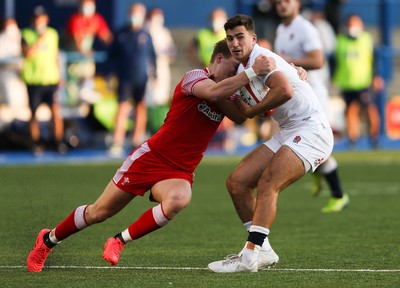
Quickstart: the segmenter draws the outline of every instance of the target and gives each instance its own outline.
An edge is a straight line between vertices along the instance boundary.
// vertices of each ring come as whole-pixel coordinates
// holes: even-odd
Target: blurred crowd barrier
[[[107,52],[94,52],[89,59],[78,53],[62,51],[60,59],[62,70],[62,84],[59,90],[63,118],[65,122],[65,142],[72,148],[105,149],[112,143],[112,133],[114,126],[114,120],[118,106],[116,94],[117,80],[113,77],[109,78],[102,74],[96,72],[96,66],[104,64],[107,59]],[[30,149],[27,143],[28,135],[27,122],[30,116],[26,88],[19,75],[20,57],[0,61],[0,150],[5,151]],[[255,119],[247,121],[243,126],[235,126],[227,131],[222,126],[209,147],[213,150],[223,150],[228,153],[234,153],[263,141],[268,137],[270,127],[267,119]],[[195,33],[195,29],[176,29],[171,32],[177,44],[177,56],[171,67],[171,86],[173,89],[185,72],[191,69],[182,51]],[[396,141],[400,139],[400,93],[396,94],[396,86],[391,88],[384,108],[385,128],[383,137]],[[345,105],[338,93],[333,87],[331,93],[329,118],[339,143],[344,138],[346,127],[344,112]],[[42,127],[48,126],[51,115],[47,106],[41,105],[37,115]],[[398,83],[397,77],[400,73],[394,72],[393,82]],[[132,130],[133,124],[130,120],[128,126],[128,134]],[[42,138],[50,137],[44,128]],[[395,62],[396,71],[400,68]]]

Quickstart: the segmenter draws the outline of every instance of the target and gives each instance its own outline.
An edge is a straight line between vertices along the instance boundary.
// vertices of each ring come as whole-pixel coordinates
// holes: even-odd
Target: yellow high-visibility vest
[[[198,51],[198,56],[204,66],[208,66],[210,62],[210,60],[215,44],[226,37],[226,33],[223,29],[220,33],[216,35],[212,30],[208,29],[202,29],[197,32]]]
[[[373,74],[373,40],[371,36],[368,32],[363,32],[360,36],[354,39],[344,35],[338,35],[336,53],[335,52],[336,67],[333,79],[335,84],[342,90],[360,90],[365,89],[371,86]]]
[[[25,58],[22,73],[22,78],[27,84],[34,85],[53,85],[58,84],[60,77],[60,73],[58,65],[59,39],[57,31],[53,28],[47,27],[43,40],[32,57]],[[35,44],[39,37],[38,33],[34,30],[30,28],[22,29],[22,37],[28,46],[32,46]]]

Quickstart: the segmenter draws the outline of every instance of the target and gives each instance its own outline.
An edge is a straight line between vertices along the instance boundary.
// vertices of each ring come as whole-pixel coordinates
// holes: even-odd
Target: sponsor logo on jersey
[[[210,119],[213,121],[220,122],[221,122],[223,117],[222,114],[216,112],[211,110],[211,109],[204,100],[203,102],[198,105],[198,110],[204,114]]]

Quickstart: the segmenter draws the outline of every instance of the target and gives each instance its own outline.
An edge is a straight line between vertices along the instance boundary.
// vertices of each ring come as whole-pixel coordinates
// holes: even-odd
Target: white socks
[[[251,266],[257,261],[259,252],[260,250],[260,246],[248,241],[247,241],[245,246],[242,250],[242,262],[248,266]]]
[[[254,243],[247,241],[245,245],[239,254],[240,255],[242,255],[242,260],[245,265],[250,266],[256,261],[257,261],[260,250],[269,251],[272,249],[268,239],[268,237],[265,237],[264,241],[261,247],[259,245],[255,245]],[[270,231],[268,230],[270,229],[260,226],[254,225],[253,226],[251,221],[245,223],[243,223],[244,227],[250,232],[256,232],[264,234],[268,236]]]

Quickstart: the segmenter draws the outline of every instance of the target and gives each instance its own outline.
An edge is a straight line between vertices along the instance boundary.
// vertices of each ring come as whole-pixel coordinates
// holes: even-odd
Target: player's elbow
[[[319,69],[323,67],[324,63],[324,58],[322,57],[320,57],[314,61],[314,67],[311,69]]]
[[[325,57],[321,49],[316,51],[314,51],[309,58],[308,65],[305,65],[306,69],[309,70],[319,69],[323,67],[325,61]]]
[[[279,88],[282,101],[284,103],[288,101],[293,98],[294,94],[294,92],[291,86],[289,85],[285,85],[287,86],[283,86]]]
[[[233,118],[235,119],[230,119],[237,124],[239,124],[239,125],[244,123],[247,119],[248,118],[244,115],[238,115]]]

